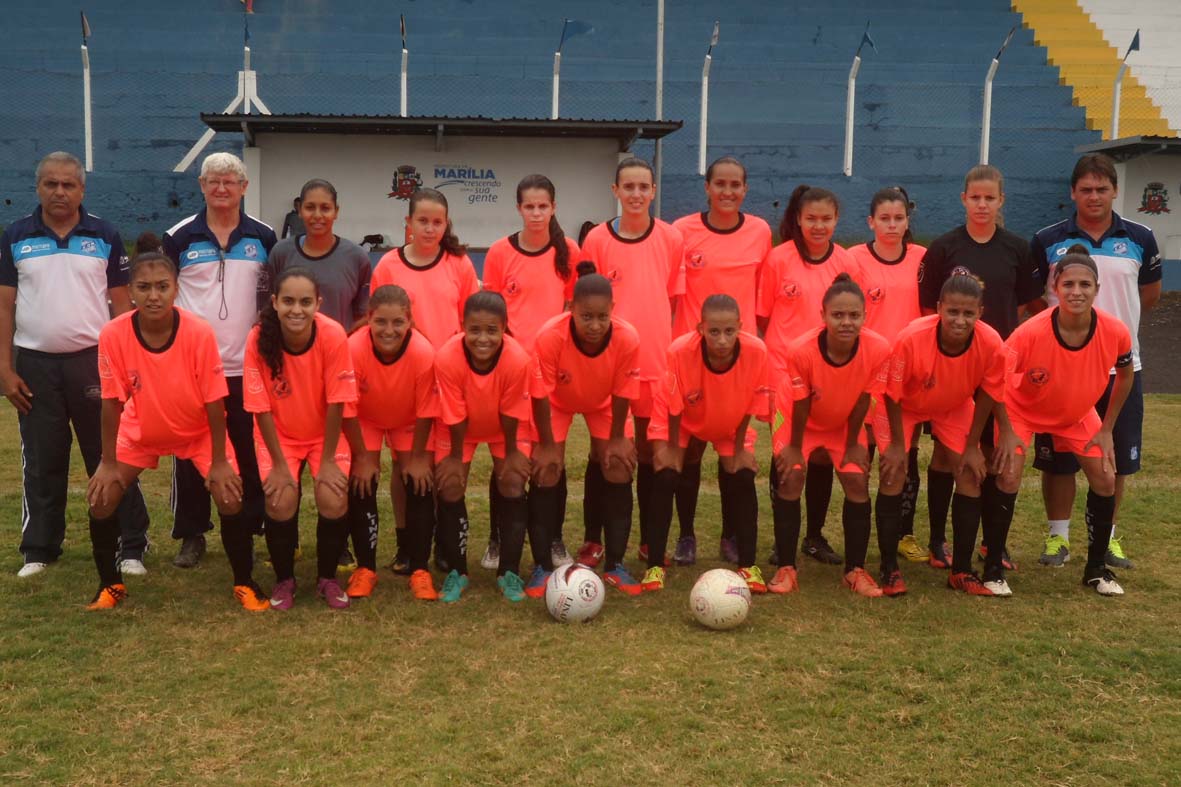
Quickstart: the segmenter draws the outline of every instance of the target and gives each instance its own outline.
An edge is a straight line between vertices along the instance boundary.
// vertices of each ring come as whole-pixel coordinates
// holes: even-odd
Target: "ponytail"
[[[569,252],[564,232],[554,213],[549,220],[549,241],[554,250],[554,266],[556,274],[564,281],[568,281],[571,277],[572,273],[569,262]],[[550,179],[544,175],[538,174],[531,174],[523,178],[518,184],[516,190],[516,198],[518,207],[522,204],[524,192],[531,189],[537,189],[544,190],[548,195],[552,205],[556,204],[556,188]]]
[[[439,246],[446,252],[454,256],[463,256],[467,251],[466,245],[462,244],[454,232],[452,223],[449,216],[449,206],[446,198],[440,191],[430,188],[419,188],[410,198],[408,208],[408,215],[412,217],[418,204],[424,201],[433,202],[442,206],[448,214],[447,227]]]

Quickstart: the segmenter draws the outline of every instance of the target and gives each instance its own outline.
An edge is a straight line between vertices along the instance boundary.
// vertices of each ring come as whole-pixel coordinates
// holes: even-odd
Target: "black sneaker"
[[[206,540],[204,535],[197,535],[184,538],[180,549],[173,561],[173,566],[187,569],[196,567],[206,552]]]
[[[804,554],[822,563],[834,565],[842,564],[843,560],[832,548],[828,541],[822,535],[814,537],[805,537],[802,542],[801,549]]]
[[[356,565],[356,561],[352,553],[346,545],[342,550],[342,551],[338,559],[338,565],[344,567],[352,567]]]
[[[410,576],[412,572],[409,561],[403,552],[400,551],[396,553],[393,561],[390,565],[391,570],[398,575]]]

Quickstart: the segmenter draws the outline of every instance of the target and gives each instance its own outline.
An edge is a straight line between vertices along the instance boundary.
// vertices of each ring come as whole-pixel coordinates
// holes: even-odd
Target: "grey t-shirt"
[[[268,257],[268,272],[272,283],[285,268],[298,265],[310,268],[314,273],[319,284],[323,301],[320,311],[338,322],[348,330],[358,320],[367,315],[371,266],[368,254],[358,245],[339,236],[335,245],[326,255],[311,258],[299,247],[303,235],[282,240],[274,246]]]

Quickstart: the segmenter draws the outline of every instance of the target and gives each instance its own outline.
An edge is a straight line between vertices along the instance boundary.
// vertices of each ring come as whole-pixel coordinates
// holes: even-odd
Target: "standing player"
[[[764,262],[772,246],[771,230],[763,219],[740,211],[748,189],[746,169],[737,158],[725,156],[711,163],[704,177],[709,210],[681,217],[672,225],[683,235],[684,247],[685,295],[678,303],[673,328],[673,337],[696,331],[703,304],[710,295],[720,293],[732,295],[742,313],[748,316],[756,314],[757,286]],[[700,461],[686,463],[682,468],[676,498],[680,533],[674,553],[674,563],[691,566],[696,560],[695,513],[701,472]],[[737,555],[732,523],[724,519],[720,551],[725,560],[736,563]],[[719,484],[722,477],[719,464]]]
[[[550,318],[536,339],[531,389],[535,433],[533,483],[529,495],[530,510],[529,531],[536,564],[526,590],[527,596],[543,596],[546,580],[555,566],[543,546],[558,525],[566,493],[559,480],[564,477],[566,438],[575,414],[582,413],[591,436],[588,470],[593,465],[604,480],[604,501],[591,501],[589,486],[583,501],[587,512],[603,511],[605,521],[595,523],[606,535],[606,582],[630,594],[638,594],[641,588],[623,564],[633,515],[631,484],[636,452],[628,422],[628,407],[639,391],[639,363],[640,339],[635,329],[615,315],[611,282],[595,272],[594,262],[585,261],[578,263],[578,280],[574,287],[571,313]]]
[[[868,224],[875,237],[872,241],[849,248],[850,253],[860,265],[860,282],[866,295],[866,327],[878,333],[892,343],[900,331],[921,315],[918,299],[918,273],[926,248],[913,242],[909,222],[912,204],[905,190],[900,187],[881,188],[871,199]],[[915,507],[919,490],[918,459],[918,441],[914,440],[908,455],[906,478],[902,487],[899,554],[913,562],[927,562],[929,551],[919,547],[913,535]]]
[[[1133,384],[1133,342],[1127,327],[1117,318],[1093,307],[1099,289],[1098,268],[1080,244],[1057,259],[1051,281],[1059,305],[1040,313],[1019,326],[1004,344],[1007,352],[1005,407],[1020,444],[998,456],[998,463],[1008,462],[997,483],[1004,504],[999,510],[1005,514],[995,542],[989,545],[986,579],[1000,568],[994,550],[1003,546],[1020,485],[1025,458],[1024,449],[1035,432],[1049,435],[1057,451],[1074,453],[1089,482],[1085,516],[1093,532],[1082,582],[1104,596],[1122,595],[1124,591],[1105,562],[1115,509],[1116,467],[1113,432],[1121,410]],[[1109,371],[1114,367],[1117,371],[1104,417],[1100,419],[1093,405],[1111,382]]]
[[[220,515],[222,541],[234,574],[234,595],[247,610],[265,611],[270,603],[252,579],[253,533],[242,517],[242,482],[236,471],[232,447],[227,445],[225,407],[226,385],[215,334],[205,321],[173,305],[177,294],[177,271],[171,260],[159,252],[139,254],[131,264],[131,293],[138,308],[111,321],[100,332],[97,368],[102,388],[102,459],[87,487],[92,548],[101,586],[89,609],[113,608],[127,595],[116,559],[119,531],[114,513],[125,491],[146,468],[156,468],[160,456],[171,455],[192,461],[205,480]]]
[[[300,223],[298,231],[278,242],[268,256],[268,281],[273,280],[288,267],[298,265],[313,270],[323,298],[320,312],[338,322],[350,333],[366,323],[371,263],[367,253],[356,244],[335,234],[334,225],[340,211],[335,187],[327,180],[313,179],[305,183],[296,201]],[[346,545],[340,560],[341,565],[351,565],[355,562]],[[395,514],[401,514],[396,505]]]
[[[199,182],[207,207],[170,228],[163,237],[163,250],[179,267],[178,305],[204,319],[215,329],[229,392],[226,402],[227,430],[238,462],[244,489],[244,520],[255,533],[260,530],[265,506],[253,443],[254,418],[243,407],[242,374],[246,339],[269,292],[265,274],[266,257],[277,241],[272,228],[245,213],[242,203],[248,186],[245,164],[231,153],[212,153],[203,160]],[[200,474],[188,460],[178,460],[174,465],[172,500],[174,519],[173,537],[183,541],[173,564],[186,569],[196,567],[205,551],[205,532],[211,529],[209,497]]]
[[[410,585],[414,597],[427,601],[438,598],[427,566],[434,529],[432,431],[440,410],[434,374],[434,350],[424,336],[414,329],[410,296],[398,285],[386,285],[375,290],[369,299],[369,323],[351,335],[348,345],[355,369],[358,394],[357,417],[366,449],[352,456],[349,520],[358,566],[349,579],[347,591],[350,598],[368,597],[377,583],[376,558],[379,520],[376,493],[383,439],[393,454],[393,472],[390,479],[391,499],[398,490],[406,505],[400,523],[407,533],[399,538],[411,568]]]
[[[663,380],[667,358],[666,351],[672,339],[672,316],[676,299],[684,293],[683,262],[683,240],[678,230],[649,213],[656,190],[653,170],[646,161],[632,157],[618,164],[612,190],[622,207],[622,215],[591,229],[583,246],[583,256],[594,261],[600,270],[612,283],[618,316],[636,328],[640,337],[640,393],[632,403],[638,461],[636,494],[640,511],[641,559],[646,559],[648,509],[654,477],[652,447],[647,438],[647,426],[652,414],[654,388]],[[602,555],[599,532],[592,532],[593,521],[588,520],[586,538],[577,560],[587,565],[596,565]],[[604,481],[597,465],[588,465],[586,480],[589,499],[604,499]]]
[[[468,585],[466,558],[468,519],[465,497],[471,461],[479,444],[487,443],[493,458],[493,473],[499,486],[498,529],[501,536],[497,584],[507,600],[515,602],[526,598],[519,568],[527,526],[526,482],[530,474],[530,441],[529,356],[507,332],[507,309],[502,295],[482,290],[465,300],[461,334],[452,337],[437,351],[435,365],[441,400],[441,426],[436,436],[436,486],[438,493],[438,546],[451,569],[442,586],[441,601],[457,602]]]
[[[314,491],[318,513],[317,534],[317,592],[332,609],[348,608],[350,599],[335,579],[338,559],[348,534],[347,506],[350,446],[342,443],[342,426],[349,421],[348,433],[354,453],[365,450],[355,421],[356,383],[345,331],[336,321],[318,313],[320,294],[313,274],[307,268],[290,267],[276,278],[271,303],[261,312],[259,323],[250,333],[245,359],[245,408],[256,416],[255,449],[266,498],[265,537],[277,580],[271,595],[271,607],[284,611],[293,607],[295,591],[294,560],[298,529],[299,476],[306,461],[315,480]]]
[[[1082,242],[1098,267],[1103,283],[1095,302],[1097,307],[1121,320],[1133,338],[1133,386],[1113,429],[1116,469],[1114,522],[1118,517],[1127,478],[1140,469],[1143,399],[1138,332],[1142,312],[1152,308],[1160,298],[1162,273],[1159,250],[1151,229],[1117,215],[1112,207],[1118,192],[1118,176],[1111,158],[1098,153],[1085,155],[1077,161],[1071,177],[1071,197],[1077,207],[1072,217],[1038,231],[1031,244],[1037,263],[1052,267],[1072,244]],[[1075,497],[1075,479],[1079,466],[1071,454],[1055,452],[1050,440],[1039,434],[1034,466],[1043,471],[1042,488],[1050,530],[1039,563],[1061,567],[1069,558],[1070,515]],[[1105,561],[1114,568],[1133,567],[1113,531]],[[1095,409],[1104,418],[1117,378],[1114,369]]]
[[[446,197],[436,189],[422,188],[413,193],[409,201],[407,223],[409,238],[406,244],[385,254],[374,269],[370,285],[371,291],[388,284],[397,284],[409,294],[415,315],[415,326],[430,342],[436,350],[461,330],[463,305],[469,296],[479,290],[479,281],[466,249],[455,234],[449,217]],[[393,563],[394,573],[409,574],[411,569],[404,551],[400,549]],[[394,500],[395,514],[405,506],[399,490]]]
[[[556,216],[556,189],[548,177],[533,173],[522,179],[516,189],[517,208],[523,229],[493,243],[485,257],[483,272],[483,289],[500,293],[506,301],[512,334],[527,352],[532,354],[538,332],[549,319],[565,310],[571,299],[576,278],[571,260],[579,260],[578,244],[566,237]],[[551,561],[559,566],[571,562],[562,537],[567,483],[564,468],[558,482],[558,492],[561,502],[560,517],[553,532]],[[493,516],[493,530],[486,556],[490,569],[499,561],[499,545]],[[498,493],[493,481],[488,492],[495,508]],[[534,545],[534,552],[542,545]]]
[[[757,312],[759,329],[767,345],[772,380],[780,379],[786,374],[789,349],[799,337],[823,324],[822,301],[834,278],[841,273],[850,273],[855,280],[860,276],[856,259],[832,240],[839,217],[839,199],[830,191],[801,184],[793,192],[778,228],[782,243],[769,253],[759,285]],[[839,564],[841,560],[822,533],[831,495],[833,471],[822,451],[818,453],[806,472],[807,530],[802,546],[804,553],[822,563]],[[793,543],[791,553],[797,549]]]
[[[889,345],[879,334],[863,329],[865,302],[864,295],[848,273],[840,273],[822,296],[824,326],[807,331],[789,350],[787,372],[781,379],[776,398],[777,409],[773,439],[774,471],[777,481],[772,490],[772,503],[780,568],[767,588],[780,595],[797,590],[796,549],[800,526],[800,496],[805,486],[805,467],[817,452],[827,453],[845,492],[842,520],[846,548],[844,586],[865,597],[879,597],[883,592],[864,567],[871,529],[868,489],[868,451],[864,425],[872,395],[878,395],[884,385],[879,376],[889,354]]]
[[[682,468],[699,461],[707,443],[712,443],[719,457],[719,481],[723,519],[731,522],[736,532],[739,572],[753,593],[766,593],[767,587],[756,561],[758,505],[755,478],[757,467],[754,451],[756,432],[748,427],[752,416],[770,420],[771,406],[766,345],[755,336],[742,331],[738,302],[727,294],[713,294],[705,299],[696,331],[678,337],[669,348],[667,381],[658,394],[649,433],[654,445],[656,475],[653,496],[648,565],[642,584],[645,591],[663,590],[666,571],[657,556],[663,554],[671,523],[673,500]]]
[[[943,285],[935,314],[917,319],[898,333],[885,374],[884,408],[878,407],[872,432],[881,451],[879,492],[876,501],[876,525],[881,558],[881,581],[884,594],[892,597],[907,592],[897,561],[904,482],[908,478],[905,455],[916,439],[924,422],[930,422],[932,434],[946,453],[955,472],[955,491],[951,506],[955,546],[948,586],[975,595],[993,595],[971,569],[971,557],[981,518],[981,482],[987,474],[979,439],[996,402],[1004,398],[1004,358],[1001,339],[994,329],[979,320],[984,292],[978,280],[966,274],[953,274]],[[993,526],[994,522],[985,522],[986,542]]]
[[[943,284],[950,275],[962,269],[980,279],[984,290],[982,319],[1005,339],[1027,315],[1040,309],[1043,304],[1044,277],[1025,240],[998,225],[1001,209],[1005,201],[1003,175],[992,165],[978,165],[967,172],[961,199],[966,211],[966,222],[933,241],[922,261],[919,282],[919,302],[924,314],[934,313]],[[939,568],[949,568],[952,557],[946,545],[946,523],[954,485],[953,465],[947,453],[936,443],[927,477],[931,541],[930,565]],[[982,493],[985,521],[990,520],[990,507],[997,504],[995,485],[991,477],[985,480]],[[981,436],[986,456],[992,453],[994,428],[990,422]],[[1012,570],[1013,564],[1006,553],[1002,558],[1005,567]]]

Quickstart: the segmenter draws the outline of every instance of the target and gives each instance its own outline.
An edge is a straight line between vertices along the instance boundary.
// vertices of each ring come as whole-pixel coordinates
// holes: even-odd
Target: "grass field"
[[[167,470],[145,474],[155,547],[148,557],[149,576],[129,579],[130,599],[112,614],[83,611],[96,585],[86,534],[80,471],[74,476],[66,552],[61,562],[32,580],[19,580],[20,453],[11,409],[2,421],[0,567],[0,784],[392,784],[396,782],[582,783],[1165,784],[1181,781],[1181,584],[1174,573],[1180,562],[1181,397],[1153,396],[1148,405],[1145,471],[1136,477],[1121,529],[1137,568],[1121,575],[1129,595],[1106,600],[1080,587],[1081,558],[1060,570],[1037,568],[1043,518],[1036,476],[1027,476],[1009,546],[1022,569],[1010,578],[1016,595],[1007,601],[973,598],[944,589],[944,575],[924,566],[903,566],[912,593],[900,599],[864,600],[839,587],[840,568],[802,563],[802,592],[792,597],[759,597],[745,626],[724,634],[700,629],[687,612],[687,593],[698,572],[716,565],[719,506],[715,482],[704,482],[697,527],[705,559],[693,568],[671,570],[667,590],[633,600],[613,592],[598,620],[578,628],[551,623],[540,601],[511,606],[495,593],[493,573],[475,568],[470,593],[456,606],[413,602],[404,581],[383,569],[375,598],[336,614],[312,597],[314,562],[307,557],[297,566],[302,591],[290,613],[245,614],[229,595],[229,571],[216,537],[202,566],[190,572],[170,567],[177,545],[168,539]],[[485,465],[476,472],[471,506],[476,559],[486,540]],[[566,537],[573,549],[581,539],[581,467],[572,467]],[[764,559],[772,541],[765,482],[760,482],[763,511],[759,556]],[[827,532],[840,551],[837,491]],[[1085,554],[1081,514],[1075,515],[1075,555]],[[393,536],[387,530],[380,547],[381,566],[392,558]],[[305,504],[304,551],[315,538]],[[920,509],[918,537],[926,538],[925,506]]]

